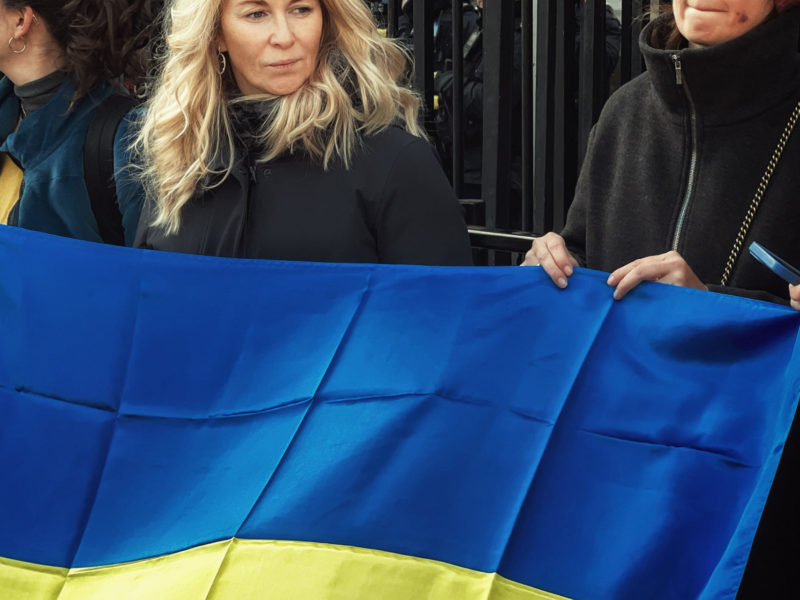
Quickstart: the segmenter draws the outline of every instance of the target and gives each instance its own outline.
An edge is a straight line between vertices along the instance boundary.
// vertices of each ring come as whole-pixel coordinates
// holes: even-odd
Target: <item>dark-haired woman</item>
[[[573,203],[561,235],[551,232],[534,241],[524,264],[540,265],[558,286],[564,288],[575,264],[612,272],[607,282],[619,299],[643,280],[754,297],[786,303],[789,299],[786,284],[748,255],[746,246],[755,239],[795,265],[800,265],[800,246],[795,241],[800,225],[800,131],[795,131],[800,107],[800,0],[673,0],[672,10],[651,22],[641,33],[640,45],[648,71],[622,88],[609,100],[592,134]],[[754,542],[740,595],[749,598],[800,598],[800,432],[792,431]]]
[[[2,158],[0,174],[0,222],[54,234],[93,241],[103,241],[84,177],[84,148],[89,127],[101,103],[116,92],[126,93],[123,83],[131,88],[142,79],[152,20],[149,0],[0,0],[0,70],[5,76],[0,82],[0,134]],[[141,206],[141,195],[137,186],[124,184],[124,170],[116,180],[117,201],[109,214],[121,224],[120,240],[132,244]],[[121,169],[125,162],[129,120],[122,119],[107,153],[113,152],[115,169]]]

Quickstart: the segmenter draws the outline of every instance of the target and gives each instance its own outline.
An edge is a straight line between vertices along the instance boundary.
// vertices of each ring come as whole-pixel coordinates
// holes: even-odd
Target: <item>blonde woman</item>
[[[471,254],[461,209],[418,124],[418,98],[400,82],[406,59],[393,42],[380,38],[364,0],[174,0],[167,8],[166,57],[137,141],[148,198],[135,243],[138,247],[221,256],[294,260],[459,265],[471,264]]]

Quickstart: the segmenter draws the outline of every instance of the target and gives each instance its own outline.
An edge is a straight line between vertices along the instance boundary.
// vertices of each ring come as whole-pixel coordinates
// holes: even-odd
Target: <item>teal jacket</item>
[[[12,214],[10,223],[28,229],[90,241],[101,241],[84,180],[83,147],[88,127],[100,102],[113,92],[109,85],[99,86],[68,111],[74,88],[70,82],[64,83],[49,103],[21,121],[18,129],[14,132],[19,116],[19,102],[13,91],[13,83],[6,78],[1,78],[0,86],[0,151],[7,152],[22,168],[24,175],[19,204]],[[126,168],[129,155],[127,148],[134,121],[132,111],[120,123],[114,142],[114,166],[116,175],[118,200],[127,245],[131,245],[137,228],[143,197],[142,187],[133,183],[131,170]]]

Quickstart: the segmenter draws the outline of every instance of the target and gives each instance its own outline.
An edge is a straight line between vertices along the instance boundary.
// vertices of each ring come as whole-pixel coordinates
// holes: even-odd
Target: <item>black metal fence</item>
[[[464,52],[452,50],[452,121],[449,138],[452,183],[466,207],[473,246],[493,252],[479,254],[478,261],[493,264],[511,264],[529,247],[532,236],[563,227],[591,129],[611,89],[641,73],[643,67],[637,41],[649,0],[623,0],[612,20],[604,0],[486,0],[482,12],[482,157],[479,198],[464,192],[464,107]],[[441,117],[436,114],[434,94],[434,62],[436,18],[441,8],[432,0],[413,0],[413,45],[416,85],[425,100],[425,121],[433,138],[441,135]],[[452,0],[446,10],[452,15],[452,49],[463,49],[466,42],[461,25],[471,4],[463,0]],[[372,2],[377,13],[382,3],[388,36],[398,36],[400,20],[408,16],[398,0]],[[613,32],[607,31],[609,23],[621,25]]]

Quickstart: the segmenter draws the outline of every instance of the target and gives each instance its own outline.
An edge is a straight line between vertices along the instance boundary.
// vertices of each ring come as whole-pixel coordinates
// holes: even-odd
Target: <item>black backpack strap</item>
[[[135,98],[118,94],[112,94],[100,103],[89,126],[84,143],[84,177],[93,213],[97,222],[101,239],[108,244],[125,245],[125,239],[122,216],[117,203],[116,184],[114,177],[114,140],[118,126],[124,116],[138,104]]]

